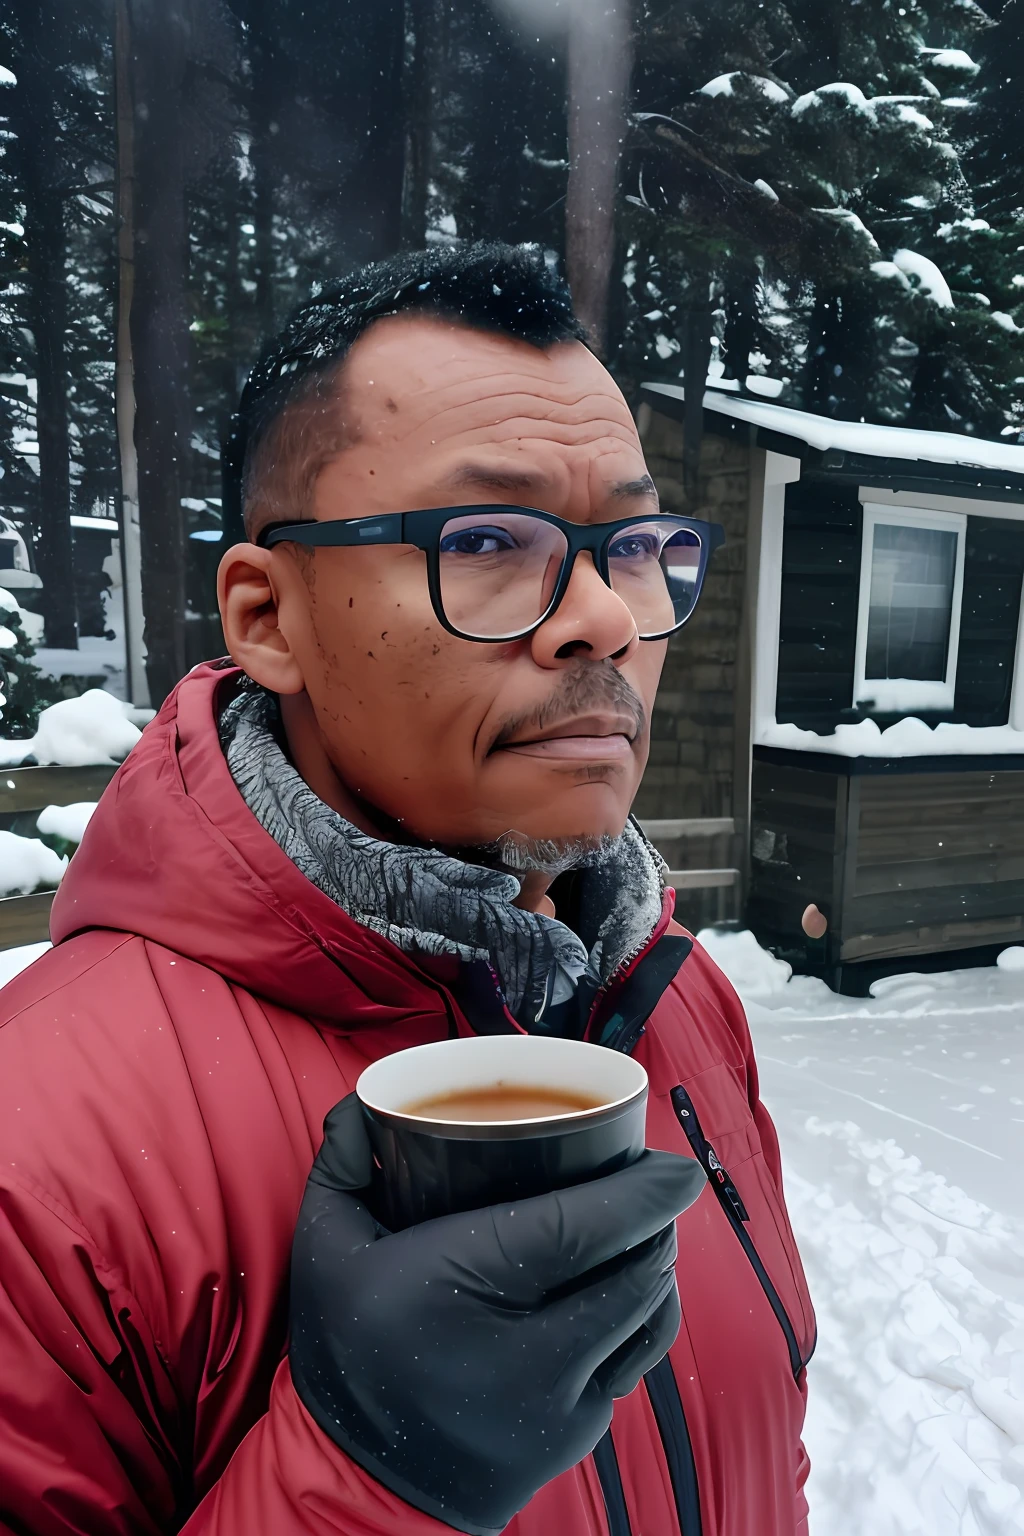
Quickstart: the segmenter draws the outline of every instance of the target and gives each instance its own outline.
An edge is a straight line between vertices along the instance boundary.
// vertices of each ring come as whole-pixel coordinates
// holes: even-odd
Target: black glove
[[[627,1395],[670,1348],[679,1327],[674,1218],[696,1199],[706,1179],[697,1161],[651,1150],[619,1173],[519,1203],[448,1216],[392,1234],[379,1225],[355,1193],[370,1185],[371,1156],[357,1099],[351,1094],[326,1117],[324,1144],[310,1175],[293,1244],[290,1365],[297,1393],[318,1424],[347,1454],[406,1502],[461,1531],[483,1536],[499,1533],[540,1487],[588,1455],[609,1426],[614,1398]]]

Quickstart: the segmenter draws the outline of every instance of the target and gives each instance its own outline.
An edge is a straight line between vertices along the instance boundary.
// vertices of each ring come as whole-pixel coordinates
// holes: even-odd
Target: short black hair
[[[293,314],[281,332],[267,346],[247,378],[223,453],[225,525],[240,531],[260,476],[260,449],[289,406],[307,395],[336,370],[359,337],[378,319],[406,312],[458,320],[481,331],[505,335],[542,348],[567,340],[587,341],[586,331],[575,315],[568,286],[539,246],[476,241],[403,252],[362,267],[327,286]]]

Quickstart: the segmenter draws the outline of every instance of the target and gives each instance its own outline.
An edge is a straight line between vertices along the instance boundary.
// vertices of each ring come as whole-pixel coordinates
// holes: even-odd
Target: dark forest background
[[[629,396],[642,378],[723,378],[740,390],[826,414],[1024,441],[1024,0],[446,0],[8,0],[0,18],[0,508],[33,546],[47,646],[75,648],[84,619],[75,580],[71,515],[122,518],[123,543],[140,545],[149,695],[157,703],[208,641],[212,570],[224,537],[219,452],[238,390],[262,339],[317,285],[357,262],[406,246],[486,236],[539,242],[567,269],[582,316]]]

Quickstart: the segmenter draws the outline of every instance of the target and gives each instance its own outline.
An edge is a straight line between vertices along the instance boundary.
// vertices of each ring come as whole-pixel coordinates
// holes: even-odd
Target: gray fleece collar
[[[647,942],[662,913],[664,863],[632,822],[598,867],[580,872],[579,934],[557,920],[514,907],[520,884],[513,876],[461,861],[435,849],[390,844],[365,834],[317,798],[291,764],[282,747],[277,698],[250,683],[235,695],[221,715],[220,736],[232,777],[250,810],[302,873],[358,923],[386,937],[405,953],[486,961],[497,975],[510,1011],[525,1028],[538,1028],[543,1011],[572,997],[581,983],[592,992]]]

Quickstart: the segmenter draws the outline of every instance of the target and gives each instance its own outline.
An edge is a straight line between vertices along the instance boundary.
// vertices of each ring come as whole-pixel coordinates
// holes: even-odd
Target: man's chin
[[[596,867],[606,859],[621,835],[609,833],[569,836],[535,837],[512,829],[496,839],[483,843],[445,850],[462,860],[514,874],[539,873],[554,878],[569,871]]]

